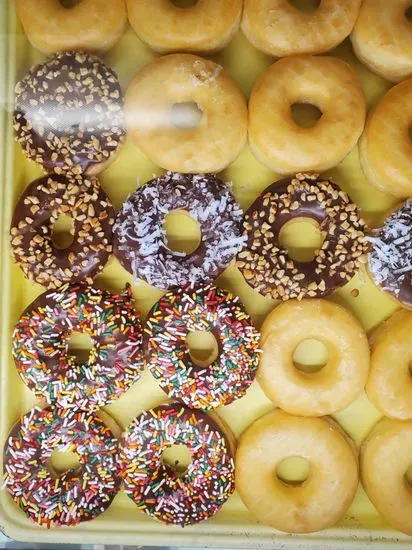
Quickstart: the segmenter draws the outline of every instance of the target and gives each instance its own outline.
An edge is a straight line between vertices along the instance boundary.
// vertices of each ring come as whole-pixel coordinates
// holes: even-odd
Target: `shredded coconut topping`
[[[371,247],[368,257],[369,269],[376,284],[398,297],[402,286],[406,283],[412,287],[412,201],[407,201],[403,206],[388,217],[383,226],[375,230],[367,239],[371,243]]]
[[[169,172],[163,176],[153,180],[136,191],[123,206],[118,216],[114,227],[115,243],[115,253],[136,279],[142,278],[150,284],[163,289],[195,283],[199,281],[210,281],[216,278],[242,248],[245,241],[241,229],[243,212],[232,195],[228,186],[213,175],[186,175]],[[166,214],[175,210],[184,210],[200,225],[202,236],[201,245],[191,254],[173,251],[168,247],[167,238],[163,225]]]

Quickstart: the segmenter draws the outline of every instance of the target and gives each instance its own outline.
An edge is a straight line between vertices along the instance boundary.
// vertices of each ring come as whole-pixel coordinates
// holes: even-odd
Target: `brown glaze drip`
[[[51,288],[56,287],[65,282],[85,281],[90,284],[106,263],[112,251],[112,229],[115,213],[111,201],[101,187],[97,179],[92,177],[54,175],[44,177],[34,181],[29,185],[17,203],[14,213],[10,232],[13,257],[28,279]],[[74,234],[74,243],[66,249],[57,248],[52,239],[53,225],[61,213],[73,218]]]
[[[353,277],[363,260],[368,246],[364,237],[365,224],[360,217],[356,206],[344,192],[330,180],[322,179],[316,174],[299,174],[294,178],[284,179],[269,186],[247,211],[244,220],[244,233],[248,239],[245,249],[238,254],[237,264],[249,284],[261,293],[274,299],[284,299],[326,296],[349,281]],[[280,232],[285,223],[297,217],[314,219],[320,225],[320,230],[325,237],[322,245],[312,262],[299,262],[292,259],[279,243]]]
[[[40,164],[46,172],[54,172],[58,174],[68,170],[77,173],[83,173],[95,165],[108,161],[116,152],[125,135],[122,92],[115,72],[106,66],[95,56],[80,52],[68,52],[53,55],[43,64],[35,66],[16,86],[16,102],[14,116],[14,126],[16,137],[28,158]]]

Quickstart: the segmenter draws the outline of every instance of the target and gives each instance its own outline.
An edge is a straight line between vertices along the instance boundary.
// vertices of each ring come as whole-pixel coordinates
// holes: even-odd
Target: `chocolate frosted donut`
[[[155,286],[165,290],[191,283],[214,280],[227,266],[242,247],[244,240],[241,234],[242,212],[226,184],[213,175],[186,175],[168,172],[163,176],[149,182],[135,192],[124,205],[117,218],[114,228],[114,252],[123,265],[136,279],[140,278]],[[165,215],[176,210],[186,211],[201,227],[201,244],[192,254],[174,252],[168,246],[166,235],[163,226]]]
[[[365,256],[368,246],[364,235],[365,223],[360,217],[357,207],[350,199],[347,194],[331,181],[316,174],[297,174],[296,177],[279,181],[268,187],[246,212],[244,220],[244,233],[247,239],[246,249],[238,254],[237,265],[242,272],[247,282],[260,293],[273,299],[286,299],[326,296],[350,280],[365,260]],[[285,223],[293,219],[302,217],[314,220],[318,223],[324,240],[322,245],[311,262],[300,262],[293,260],[279,242],[280,232]]]
[[[16,138],[28,158],[40,164],[46,172],[54,172],[60,174],[67,169],[75,173],[85,172],[96,174],[102,170],[114,156],[123,140],[125,132],[124,127],[123,100],[121,89],[115,72],[93,55],[80,52],[66,52],[53,55],[44,63],[33,67],[28,73],[16,86],[16,102],[14,116],[14,126]]]
[[[78,408],[86,410],[94,410],[104,406],[121,396],[140,376],[144,367],[142,344],[142,328],[138,312],[134,308],[130,285],[122,294],[113,294],[107,291],[84,285],[64,285],[57,290],[44,292],[24,311],[15,327],[12,340],[12,351],[19,374],[25,383],[39,398],[63,408]],[[68,353],[68,340],[73,331],[89,334],[93,345],[87,362],[80,364]]]
[[[235,466],[232,454],[230,435],[225,433],[212,417],[198,411],[193,411],[177,403],[170,403],[144,412],[133,421],[125,432],[119,455],[120,470],[124,481],[125,492],[135,503],[139,509],[154,518],[166,523],[179,525],[183,527],[203,521],[216,514],[234,490],[234,474]],[[186,445],[190,451],[192,460],[184,474],[180,473],[162,462],[162,451],[173,445]]]
[[[254,379],[259,360],[259,333],[254,327],[239,298],[222,289],[203,283],[168,292],[154,305],[148,316],[145,329],[146,361],[149,370],[169,397],[180,400],[188,407],[206,410],[212,410],[220,406],[225,406],[244,396]],[[217,360],[200,365],[192,360],[186,340],[190,332],[209,331],[216,337],[218,352]]]
[[[76,525],[84,521],[92,520],[106,510],[119,490],[120,483],[117,460],[118,443],[110,430],[97,416],[80,411],[71,411],[52,408],[42,409],[36,407],[21,418],[13,427],[4,446],[4,482],[8,492],[16,503],[34,523],[47,528]],[[59,476],[54,472],[50,462],[51,456],[54,450],[63,452],[75,451],[80,463],[80,469],[68,470]]]
[[[94,278],[104,267],[112,251],[112,229],[115,213],[110,200],[96,178],[77,175],[49,175],[34,181],[27,187],[16,206],[11,226],[10,235],[13,257],[28,279],[51,288],[55,288],[66,282],[84,281],[90,284]],[[73,221],[72,233],[74,237],[72,245],[61,250],[54,244],[52,236],[54,223],[60,214],[69,215]]]
[[[368,256],[369,271],[375,284],[388,294],[404,307],[412,310],[412,201],[407,201],[402,207],[395,211],[387,218],[382,226],[374,230],[368,240],[371,244]]]

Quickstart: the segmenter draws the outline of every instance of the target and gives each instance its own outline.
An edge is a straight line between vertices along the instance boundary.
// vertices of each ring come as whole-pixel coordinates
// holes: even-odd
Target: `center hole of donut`
[[[62,213],[53,224],[52,231],[52,240],[56,248],[61,249],[65,249],[71,246],[74,240],[74,223],[72,218]]]
[[[177,103],[172,106],[170,114],[171,120],[171,124],[175,127],[179,129],[192,129],[197,127],[202,119],[203,113],[199,106],[194,102],[180,102],[182,103]]]
[[[321,3],[322,0],[288,0],[290,4],[301,11],[307,12],[311,12],[316,11],[319,7]]]
[[[206,367],[212,364],[217,359],[219,352],[219,347],[217,339],[211,331],[193,331],[188,334],[186,341],[189,351],[190,357],[194,364],[200,367]]]
[[[61,5],[65,8],[67,9],[71,9],[77,6],[82,0],[59,0]]]
[[[78,457],[74,452],[61,452],[55,449],[50,456],[48,465],[49,469],[54,477],[59,477],[63,474],[68,471],[75,471],[80,469],[81,467]]]
[[[284,459],[277,465],[276,472],[277,478],[289,485],[296,486],[301,484],[308,479],[310,472],[310,462],[303,458],[298,456],[292,456]]]
[[[408,19],[411,23],[412,21],[412,6],[410,6],[406,9],[405,14],[406,19]]]
[[[292,260],[305,263],[313,261],[317,252],[322,246],[324,237],[322,235],[318,222],[310,218],[301,217],[297,217],[285,223],[282,227],[279,234],[279,241],[281,246],[285,249]]]
[[[91,351],[94,346],[91,338],[88,334],[80,332],[73,331],[70,335],[68,339],[68,355],[74,358],[76,364],[83,364],[89,361]]]
[[[192,460],[192,456],[190,451],[186,445],[180,445],[176,444],[165,448],[162,454],[162,461],[165,466],[169,469],[180,474],[184,474],[187,470]]]
[[[293,362],[296,369],[305,373],[314,373],[320,371],[327,364],[329,357],[328,350],[324,343],[315,339],[306,339],[300,343],[296,348],[293,355]]]
[[[201,242],[201,231],[199,223],[190,216],[186,211],[180,210],[175,210],[165,215],[163,227],[164,228],[167,245],[171,251],[184,254],[192,254],[197,250]]]
[[[194,7],[198,2],[198,0],[171,0],[172,4],[176,7],[185,9],[188,8]]]
[[[307,129],[315,126],[322,116],[322,111],[316,106],[309,103],[300,103],[298,102],[291,105],[291,111],[292,117],[294,121],[299,127]]]
[[[411,144],[412,142],[412,124],[410,127],[409,125],[408,132],[409,137]]]

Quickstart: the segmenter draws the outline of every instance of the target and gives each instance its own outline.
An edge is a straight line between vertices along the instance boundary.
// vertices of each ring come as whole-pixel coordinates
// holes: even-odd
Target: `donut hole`
[[[193,331],[188,334],[186,338],[186,343],[188,347],[190,358],[195,365],[201,367],[206,367],[212,364],[217,358],[219,354],[219,344],[213,332],[209,331]]]
[[[166,467],[169,470],[180,475],[185,474],[188,468],[192,461],[192,456],[189,448],[185,445],[174,444],[165,448],[162,453],[162,457],[161,458],[162,462]]]
[[[322,246],[324,239],[318,222],[312,218],[298,217],[285,223],[282,227],[279,234],[279,243],[287,252],[290,258],[298,262],[307,263],[313,261],[317,252]]]
[[[198,248],[201,241],[201,231],[199,223],[190,216],[189,213],[183,210],[174,210],[165,215],[163,226],[167,245],[172,252],[184,254],[193,254]]]
[[[203,112],[195,102],[181,102],[173,105],[171,109],[170,115],[171,123],[175,128],[180,129],[191,129],[196,128],[199,124],[203,116]]]
[[[308,478],[310,474],[310,464],[308,460],[299,456],[292,456],[284,459],[276,465],[276,474],[277,478],[287,485],[294,486],[302,485]]]
[[[409,141],[410,139],[411,145],[412,143],[412,125],[410,125],[408,129]]]
[[[412,22],[412,5],[405,10],[405,16],[408,21]]]
[[[314,373],[318,372],[327,365],[329,358],[328,350],[324,343],[319,340],[313,339],[306,339],[299,343],[293,354],[293,363],[296,369],[304,373]]]
[[[63,250],[69,248],[73,244],[74,240],[74,222],[72,218],[64,214],[60,214],[54,222],[52,226],[52,240],[55,247]]]
[[[59,0],[61,5],[66,9],[71,9],[77,6],[82,0]]]
[[[69,356],[73,358],[76,364],[84,364],[88,362],[90,358],[91,353],[94,348],[93,342],[89,334],[75,331],[73,331],[68,338],[67,345],[67,351]]]
[[[298,102],[291,105],[291,112],[292,118],[296,125],[302,128],[306,129],[314,127],[318,122],[321,118],[323,113],[318,107],[312,104],[302,102]]]
[[[322,0],[288,0],[289,4],[290,4],[297,9],[304,12],[311,12],[316,11],[319,7],[321,3]]]
[[[52,476],[56,478],[61,476],[65,473],[69,471],[75,472],[81,469],[81,465],[78,456],[76,453],[70,451],[66,452],[62,452],[58,450],[54,450],[49,458],[47,466]]]

